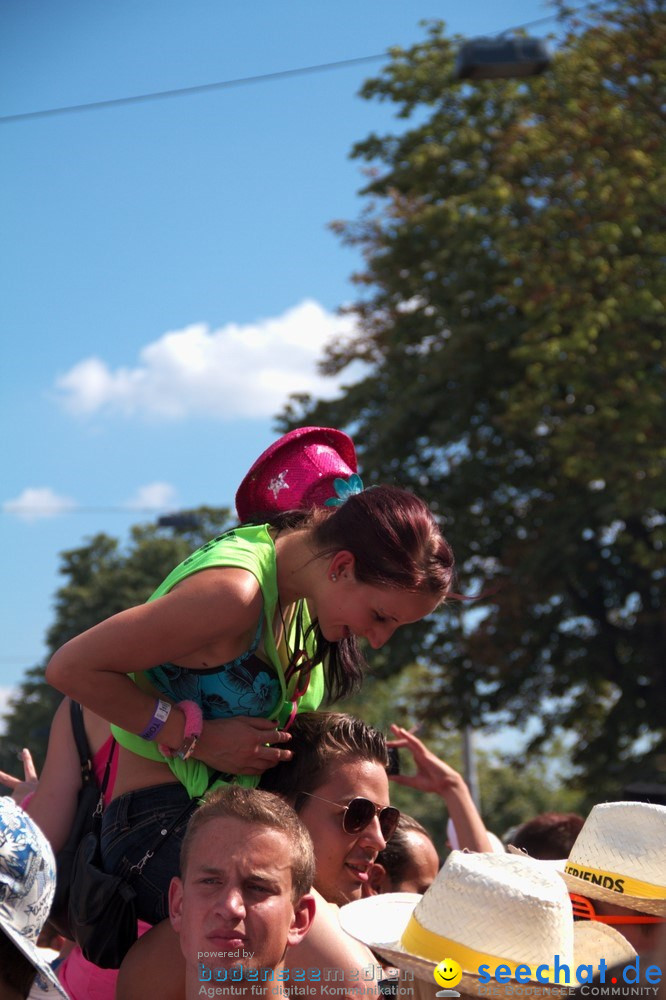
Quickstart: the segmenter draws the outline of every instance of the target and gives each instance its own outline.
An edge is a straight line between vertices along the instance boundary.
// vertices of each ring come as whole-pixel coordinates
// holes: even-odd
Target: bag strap
[[[85,729],[83,715],[83,706],[74,700],[70,700],[70,713],[72,729],[80,759],[82,782],[84,786],[95,781],[92,756]],[[99,797],[93,816],[101,817],[103,811],[104,797],[110,777],[111,766],[115,749],[117,744],[113,736],[107,760]]]
[[[112,737],[111,744],[105,767],[105,770],[101,786],[100,787],[98,801],[93,815],[101,825],[101,818],[103,814],[104,806],[104,797],[110,776],[110,772],[113,758],[117,743],[115,737]]]
[[[167,828],[161,830],[156,838],[140,860],[131,867],[126,880],[129,884],[136,878],[141,876],[145,865],[166,842],[176,828],[189,814],[193,813],[198,806],[197,800],[204,796],[198,796],[189,801],[186,806],[171,823]],[[206,788],[203,794],[204,795],[219,778],[223,772],[215,771],[210,777]]]
[[[106,764],[105,771],[100,789],[102,797],[105,794],[110,776],[110,771],[114,754],[117,744],[116,738],[112,736],[112,740]]]
[[[76,744],[80,762],[82,781],[84,785],[93,780],[93,769],[91,753],[84,727],[82,707],[80,703],[70,699],[70,714],[72,731]]]

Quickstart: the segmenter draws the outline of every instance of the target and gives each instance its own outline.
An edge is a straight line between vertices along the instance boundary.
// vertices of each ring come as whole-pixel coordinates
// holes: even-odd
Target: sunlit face
[[[314,789],[314,793],[337,804],[331,805],[318,799],[308,798],[298,813],[313,839],[316,862],[315,887],[327,901],[340,905],[361,897],[363,886],[368,883],[370,866],[385,845],[377,816],[359,834],[349,835],[342,828],[343,809],[353,797],[366,797],[381,808],[390,805],[387,773],[380,763],[361,760],[333,764],[331,774],[324,784]]]
[[[433,843],[428,836],[418,831],[409,831],[406,836],[409,853],[409,861],[405,868],[399,881],[391,885],[390,892],[407,892],[424,894],[434,880],[439,870],[439,858]]]
[[[212,819],[200,827],[191,843],[184,879],[173,878],[169,892],[170,920],[177,933],[188,970],[198,968],[199,953],[219,953],[217,958],[206,959],[206,967],[213,969],[228,969],[239,966],[251,969],[274,968],[280,964],[287,946],[298,942],[302,936],[303,900],[294,903],[292,895],[291,849],[288,835],[284,832],[230,818]]]
[[[399,626],[418,621],[430,614],[438,606],[439,600],[431,594],[412,593],[404,590],[372,586],[358,581],[354,573],[354,560],[350,553],[339,552],[329,564],[326,577],[316,599],[316,613],[322,633],[330,642],[353,636],[365,638],[374,649],[378,649],[387,642]]]

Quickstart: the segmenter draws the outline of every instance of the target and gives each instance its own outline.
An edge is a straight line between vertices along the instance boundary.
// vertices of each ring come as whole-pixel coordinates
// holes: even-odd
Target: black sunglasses
[[[300,792],[300,794],[323,801],[343,809],[342,825],[344,832],[350,835],[357,835],[371,823],[375,816],[378,816],[380,828],[383,838],[387,843],[395,831],[400,817],[400,811],[394,807],[378,807],[370,800],[364,797],[354,797],[346,806],[341,807],[339,803],[327,799],[312,793]]]

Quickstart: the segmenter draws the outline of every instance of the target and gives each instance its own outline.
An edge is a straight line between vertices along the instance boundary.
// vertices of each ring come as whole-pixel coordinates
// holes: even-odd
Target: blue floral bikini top
[[[250,648],[233,660],[212,668],[200,669],[183,668],[171,663],[162,664],[146,671],[147,676],[158,691],[177,702],[187,700],[193,701],[201,706],[204,720],[242,716],[269,717],[282,697],[280,683],[273,667],[255,654],[262,636],[264,618],[262,614]]]

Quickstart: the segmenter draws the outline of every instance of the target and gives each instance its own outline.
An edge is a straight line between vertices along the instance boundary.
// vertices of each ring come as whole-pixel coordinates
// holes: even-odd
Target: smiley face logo
[[[434,978],[437,984],[445,988],[451,988],[456,986],[462,978],[463,971],[459,963],[450,958],[445,958],[437,965],[433,971]]]

